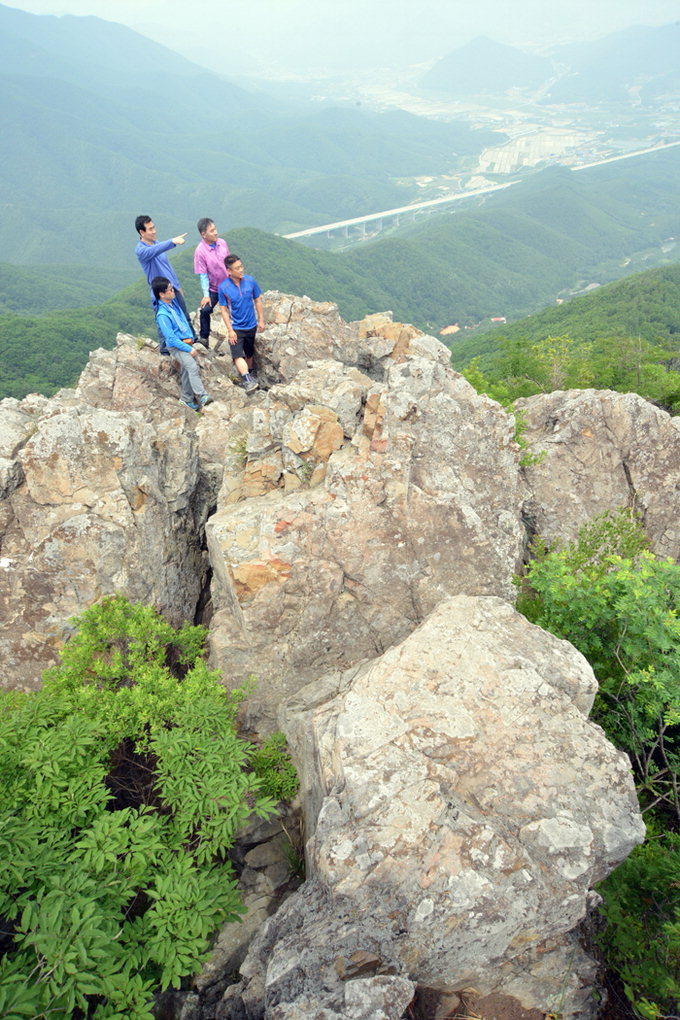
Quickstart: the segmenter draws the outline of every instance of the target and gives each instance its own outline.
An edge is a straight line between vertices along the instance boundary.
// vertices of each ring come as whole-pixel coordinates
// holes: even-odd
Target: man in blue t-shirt
[[[230,255],[225,258],[224,263],[229,275],[218,287],[218,297],[221,313],[228,331],[228,337],[234,364],[241,377],[246,394],[258,389],[258,382],[252,377],[255,337],[257,330],[263,331],[265,327],[263,307],[260,287],[252,276],[246,275],[240,256]]]

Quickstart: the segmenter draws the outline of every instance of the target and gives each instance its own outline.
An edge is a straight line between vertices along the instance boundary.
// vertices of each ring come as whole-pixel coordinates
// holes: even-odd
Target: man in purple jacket
[[[178,279],[165,253],[178,245],[184,244],[186,239],[186,233],[162,242],[157,242],[155,225],[150,217],[142,214],[136,217],[135,226],[139,236],[139,241],[135,250],[136,255],[145,274],[150,287],[153,308],[155,313],[158,307],[158,301],[153,292],[152,281],[158,277],[165,277],[172,283],[175,290],[175,298],[189,324],[190,320],[183,293]],[[196,339],[195,330],[190,326],[192,337]]]
[[[203,295],[200,306],[200,342],[208,349],[212,314],[218,299],[218,287],[228,275],[224,261],[229,254],[228,244],[218,236],[218,229],[210,218],[202,218],[196,224],[202,239],[195,250],[194,259],[194,271],[199,277]]]

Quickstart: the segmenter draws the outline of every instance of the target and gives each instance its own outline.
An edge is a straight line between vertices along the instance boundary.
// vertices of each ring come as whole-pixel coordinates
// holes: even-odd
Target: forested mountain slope
[[[500,338],[513,343],[538,344],[550,337],[568,337],[584,343],[596,341],[604,337],[616,338],[638,337],[650,343],[660,342],[673,348],[680,345],[680,265],[676,264],[642,272],[612,283],[560,305],[546,308],[515,323],[463,337],[452,344],[452,361],[457,368],[464,368],[472,358],[481,356],[486,365],[498,349]]]
[[[471,325],[491,316],[517,317],[553,303],[558,294],[593,282],[604,283],[654,260],[670,262],[679,256],[672,237],[680,235],[680,203],[678,197],[680,151],[673,149],[578,173],[556,167],[504,191],[396,234],[338,253],[323,252],[263,231],[221,229],[228,241],[263,287],[337,302],[344,318],[357,319],[368,313],[390,309],[398,320],[410,322],[435,335],[448,324]],[[135,239],[131,228],[117,256],[141,282],[117,296],[115,275],[104,282],[112,296],[101,307],[44,315],[49,288],[55,285],[49,271],[22,269],[20,280],[7,265],[0,274],[0,300],[13,314],[0,316],[0,363],[3,367],[3,395],[20,396],[35,388],[47,393],[72,382],[95,346],[112,346],[117,331],[154,332],[147,291],[134,257]],[[193,238],[185,247],[172,255],[192,307],[200,301],[192,263]],[[489,348],[489,341],[475,336],[472,347],[463,348],[469,357]],[[77,269],[69,285],[61,278],[60,298],[79,289]],[[85,219],[76,221],[95,238]]]
[[[0,5],[0,137],[2,141],[0,184],[4,202],[0,243],[16,263],[90,262],[96,265],[126,265],[128,247],[134,243],[133,216],[142,211],[154,216],[167,237],[194,228],[198,217],[209,214],[223,225],[249,225],[285,231],[408,202],[415,194],[415,185],[397,184],[397,178],[451,171],[463,155],[476,152],[501,136],[460,123],[439,123],[398,111],[381,115],[353,108],[294,107],[248,92],[126,28],[94,18],[36,16]]]
[[[477,388],[505,404],[536,393],[575,388],[613,389],[622,392],[635,392],[674,413],[680,409],[680,266],[674,265],[644,272],[609,285],[557,308],[549,308],[516,324],[452,342],[452,362]]]

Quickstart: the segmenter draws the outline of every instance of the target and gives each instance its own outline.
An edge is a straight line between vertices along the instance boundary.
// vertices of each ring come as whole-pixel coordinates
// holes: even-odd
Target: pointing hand
[[[187,231],[183,234],[177,236],[171,239],[175,245],[181,245],[185,243],[186,235],[187,237]]]

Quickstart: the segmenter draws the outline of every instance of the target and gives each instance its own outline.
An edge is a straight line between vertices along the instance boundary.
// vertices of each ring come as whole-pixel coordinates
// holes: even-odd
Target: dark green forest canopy
[[[134,281],[139,275],[133,266],[123,269],[85,265],[59,265],[35,267],[0,263],[0,313],[27,313],[38,315],[62,309],[83,307],[104,302]]]
[[[11,397],[21,398],[34,391],[50,397],[58,389],[74,385],[88,360],[90,351],[100,348],[110,349],[114,346],[116,333],[120,331],[138,334],[154,335],[148,288],[145,284],[132,286],[101,306],[53,312],[45,316],[8,314],[0,315],[0,398]]]

